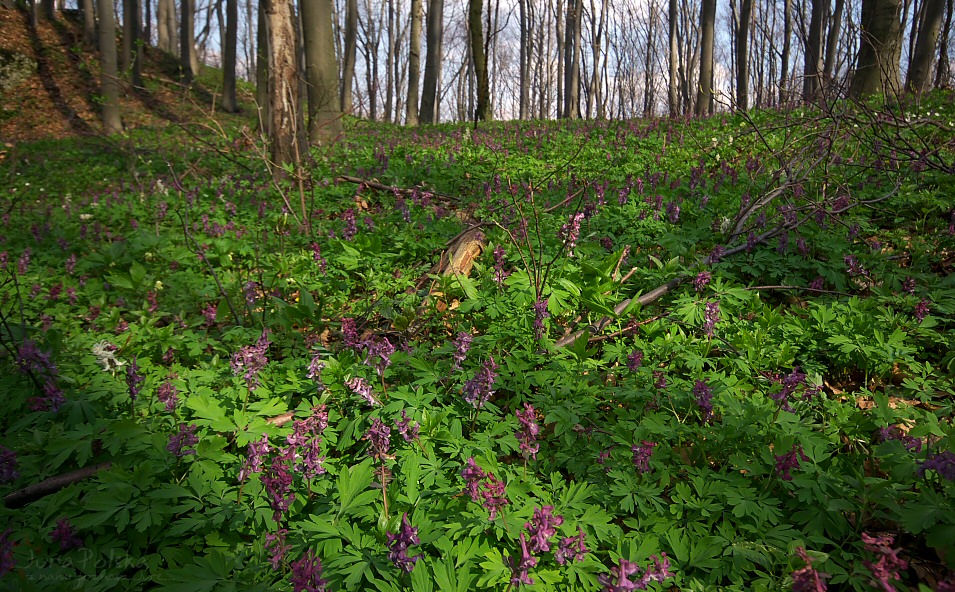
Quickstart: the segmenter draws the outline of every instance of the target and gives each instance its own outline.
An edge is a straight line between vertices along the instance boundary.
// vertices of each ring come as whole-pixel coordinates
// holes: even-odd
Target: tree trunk
[[[266,137],[271,137],[271,121],[269,81],[270,77],[269,72],[270,55],[269,38],[269,22],[265,12],[266,2],[262,1],[258,6],[257,15],[256,72],[256,100],[260,130]]]
[[[302,152],[299,143],[300,132],[296,128],[296,113],[300,107],[295,34],[291,4],[291,0],[264,0],[263,4],[268,25],[268,43],[269,99],[271,118],[271,129],[270,140],[273,178],[280,179],[286,176],[284,165],[290,164],[296,165]]]
[[[123,10],[122,19],[122,34],[119,58],[119,69],[124,73],[130,70],[132,60],[134,29],[134,20],[133,16],[134,12],[133,5],[137,0],[122,0],[122,6]]]
[[[140,88],[143,84],[142,77],[143,48],[140,42],[141,22],[141,0],[123,0],[123,27],[122,48],[120,60],[120,70],[130,72],[132,85]]]
[[[103,99],[102,108],[102,117],[105,133],[110,134],[122,132],[122,125],[119,108],[119,83],[117,69],[117,54],[114,16],[112,3],[108,0],[97,0],[97,6],[99,21],[99,43],[101,67],[101,91]]]
[[[836,0],[835,7],[830,21],[829,30],[827,36],[825,56],[823,71],[823,78],[827,81],[831,79],[833,75],[833,71],[841,33],[842,25],[843,13],[845,9],[845,0]]]
[[[357,48],[358,13],[357,0],[346,0],[345,9],[345,22],[342,75],[340,94],[340,103],[342,112],[350,114],[353,110],[353,89]]]
[[[581,0],[567,0],[567,19],[565,29],[564,54],[564,101],[562,114],[564,118],[575,119],[580,118],[580,51],[582,12]]]
[[[915,48],[907,74],[905,87],[907,91],[918,95],[931,89],[935,49],[945,10],[944,0],[925,0]]]
[[[740,17],[737,35],[736,58],[736,103],[739,110],[746,111],[749,107],[749,32],[751,23],[753,0],[741,0],[740,7]]]
[[[425,69],[423,81],[423,93],[420,111],[420,123],[431,124],[438,123],[439,116],[437,94],[441,71],[443,32],[443,14],[444,0],[430,0],[428,11],[426,38],[427,47]]]
[[[863,0],[861,15],[861,37],[856,69],[853,73],[849,94],[858,98],[878,93],[883,93],[889,98],[897,96],[900,90],[900,61],[901,43],[900,0]]]
[[[423,0],[411,0],[410,15],[410,42],[408,76],[408,88],[406,104],[406,126],[418,126],[418,118],[419,88],[421,43],[423,12]]]
[[[194,26],[195,10],[195,0],[181,0],[181,8],[180,57],[181,78],[184,84],[189,84],[198,74],[198,62],[195,45],[195,30]]]
[[[679,62],[677,38],[678,15],[677,8],[677,0],[669,0],[668,5],[668,58],[669,63],[668,76],[668,111],[670,117],[674,117],[680,113],[679,89],[678,68]]]
[[[304,34],[308,96],[308,131],[309,141],[313,144],[326,144],[337,138],[341,131],[341,120],[338,73],[338,66],[335,53],[332,24],[332,0],[301,0],[300,5]]]
[[[55,20],[56,16],[56,6],[54,0],[42,0],[41,5],[42,13],[45,18],[51,21]]]
[[[226,112],[233,113],[238,111],[236,96],[236,69],[238,25],[238,0],[226,0],[226,18],[223,75],[223,90],[222,107]]]
[[[519,107],[518,109],[519,119],[524,120],[528,119],[529,112],[530,90],[530,68],[529,50],[532,42],[529,28],[530,24],[528,21],[528,0],[519,0],[519,26],[520,30],[519,53]]]
[[[145,0],[143,7],[144,8],[143,29],[142,39],[145,46],[149,46],[151,44],[152,24],[152,0]]]
[[[714,41],[716,6],[716,0],[702,0],[701,5],[700,28],[700,72],[695,111],[696,116],[704,116],[712,112],[712,104],[714,97],[713,81],[714,63]]]
[[[822,45],[824,13],[828,0],[811,0],[811,14],[807,41],[804,54],[803,95],[804,101],[812,101],[816,99],[821,88],[821,78],[823,67]]]
[[[948,54],[949,40],[952,25],[953,13],[953,0],[947,0],[946,5],[946,12],[945,23],[942,30],[941,39],[939,46],[939,57],[935,80],[935,87],[938,88],[948,84],[950,76],[950,63]]]
[[[94,0],[82,0],[83,26],[83,35],[85,43],[92,46],[96,43],[96,18],[94,4]]]
[[[782,105],[789,101],[789,78],[790,74],[789,70],[791,50],[792,28],[792,11],[791,0],[784,0],[783,6],[784,14],[784,32],[783,47],[781,57],[779,88],[779,100]]]
[[[470,48],[476,81],[476,89],[477,101],[473,116],[474,121],[489,121],[491,117],[490,106],[489,85],[482,19],[483,13],[483,0],[469,0],[468,11],[468,23],[470,42]]]

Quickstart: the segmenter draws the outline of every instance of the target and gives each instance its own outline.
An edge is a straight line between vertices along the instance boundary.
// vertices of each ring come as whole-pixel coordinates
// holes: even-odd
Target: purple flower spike
[[[473,339],[471,335],[462,330],[452,342],[455,349],[454,353],[452,355],[454,361],[453,368],[456,370],[461,368],[461,363],[465,360]]]
[[[402,419],[395,424],[395,428],[401,435],[406,442],[411,442],[418,439],[420,424],[416,423],[412,425],[411,420],[403,409],[400,414]]]
[[[652,565],[647,566],[646,571],[636,563],[624,559],[620,559],[618,566],[611,569],[611,573],[598,576],[598,582],[604,586],[604,592],[629,592],[635,590],[646,590],[650,582],[661,582],[672,575],[669,571],[669,562],[664,552],[659,560],[656,556],[651,556]],[[640,579],[630,579],[638,576]]]
[[[644,357],[644,353],[639,350],[633,350],[627,357],[627,367],[630,372],[636,372],[641,365]]]
[[[508,557],[506,561],[510,566],[512,571],[511,586],[518,586],[521,584],[528,585],[534,585],[534,579],[529,576],[529,570],[537,565],[538,561],[528,549],[525,532],[520,533],[520,556],[517,558]]]
[[[523,412],[519,410],[514,411],[522,428],[515,434],[520,443],[520,449],[525,459],[532,458],[536,459],[536,455],[539,450],[540,445],[536,441],[540,428],[536,421],[536,412],[533,406],[526,404]]]
[[[178,403],[177,390],[170,380],[166,380],[157,390],[157,398],[164,406],[166,411],[171,413],[175,411]]]
[[[720,315],[720,307],[718,301],[710,301],[712,302],[707,302],[704,313],[704,331],[708,337],[713,337],[716,323],[719,321]]]
[[[872,585],[888,592],[896,592],[896,588],[890,580],[901,580],[900,571],[908,568],[908,562],[900,557],[901,548],[891,548],[895,538],[890,535],[872,536],[864,532],[860,536],[867,551],[878,556],[876,561],[864,561],[863,563],[873,576]]]
[[[266,533],[264,549],[270,554],[269,561],[274,571],[279,571],[287,553],[291,549],[291,545],[286,545],[286,537],[288,530],[283,528],[273,533]]]
[[[59,544],[60,551],[67,551],[80,548],[84,546],[84,542],[76,533],[74,528],[67,518],[61,518],[57,520],[57,525],[54,530],[50,533],[51,540]]]
[[[932,455],[920,464],[917,470],[918,477],[924,477],[926,471],[933,470],[941,477],[950,481],[955,481],[955,453],[946,450]]]
[[[563,565],[571,561],[582,561],[588,552],[585,542],[585,532],[579,527],[579,534],[574,537],[566,537],[562,538],[555,553],[555,559],[559,565]]]
[[[356,376],[349,380],[345,383],[348,388],[365,400],[366,404],[373,407],[381,404],[373,394],[371,385],[363,378]]]
[[[636,469],[641,473],[648,473],[652,470],[649,464],[653,449],[657,444],[651,441],[642,440],[641,444],[635,444],[630,447],[633,454],[633,462]]]
[[[534,306],[535,318],[533,326],[535,333],[535,338],[539,339],[542,338],[545,332],[544,320],[551,315],[547,310],[548,302],[549,299],[544,298],[535,302]]]
[[[713,408],[711,401],[713,396],[712,389],[705,381],[697,380],[693,388],[692,392],[703,414],[703,420],[706,421],[711,417]]]
[[[390,428],[377,418],[373,418],[371,426],[364,437],[370,444],[368,454],[377,460],[383,460],[387,457],[390,447]]]
[[[489,357],[482,367],[474,377],[466,383],[463,389],[463,397],[466,402],[479,409],[490,399],[494,392],[492,388],[497,376],[496,371],[499,367],[495,362],[493,357]]]
[[[268,332],[266,329],[254,345],[241,347],[233,356],[231,360],[231,366],[233,373],[237,376],[243,376],[250,391],[256,389],[260,384],[258,373],[269,363],[266,355],[270,342],[268,338]]]
[[[320,560],[315,554],[314,550],[310,549],[299,559],[291,565],[291,581],[294,592],[326,592],[327,581],[321,578],[322,572],[322,565]]]
[[[133,356],[127,369],[126,380],[131,401],[135,403],[141,390],[141,383],[144,381],[144,377],[139,373],[136,356]]]
[[[554,537],[557,533],[557,527],[563,524],[564,520],[562,516],[553,514],[554,506],[545,506],[541,508],[535,508],[533,514],[531,521],[525,524],[524,526],[530,536],[530,549],[532,553],[538,553],[550,551],[550,539]]]
[[[194,424],[188,425],[184,424],[180,424],[178,433],[170,434],[167,450],[175,456],[179,458],[189,455],[193,455],[197,454],[196,450],[190,447],[197,445],[199,441],[196,431],[198,426]]]
[[[800,460],[807,462],[810,460],[805,454],[800,444],[793,444],[792,449],[783,455],[775,456],[776,462],[776,470],[782,480],[791,481],[792,477],[790,473],[791,470],[800,468]]]
[[[263,472],[263,458],[269,454],[270,448],[267,435],[263,434],[261,440],[252,442],[248,445],[246,461],[239,473],[239,481],[244,482],[251,474]]]
[[[419,540],[417,534],[418,529],[411,526],[406,513],[402,517],[402,524],[397,534],[387,533],[387,542],[389,549],[388,557],[394,564],[398,568],[409,573],[413,571],[416,563],[423,555],[408,556],[408,550],[410,546],[419,544]]]
[[[696,292],[700,292],[710,283],[711,279],[711,274],[706,271],[702,271],[694,278],[692,282],[694,286]]]

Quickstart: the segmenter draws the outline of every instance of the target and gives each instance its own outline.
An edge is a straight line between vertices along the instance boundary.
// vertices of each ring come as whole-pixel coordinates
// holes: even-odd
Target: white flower
[[[154,285],[154,289],[157,291],[161,291],[164,287],[161,281],[157,280]]]
[[[80,220],[86,221],[92,218],[92,215],[87,213],[83,213],[79,215]]]
[[[97,363],[103,365],[103,370],[115,374],[116,371],[122,368],[127,362],[119,360],[115,357],[116,346],[104,340],[93,345],[92,352],[97,358]]]

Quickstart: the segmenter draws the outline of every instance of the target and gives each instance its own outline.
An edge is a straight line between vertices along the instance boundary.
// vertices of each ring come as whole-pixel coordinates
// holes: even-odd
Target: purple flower
[[[914,453],[920,452],[922,448],[922,443],[920,439],[909,435],[901,429],[899,425],[894,424],[887,427],[878,429],[878,442],[885,442],[891,440],[897,440],[901,442],[906,449]]]
[[[929,313],[929,300],[922,298],[915,307],[914,312],[914,316],[920,324]]]
[[[719,302],[717,301],[711,301],[706,304],[704,315],[704,331],[708,337],[713,337],[715,326],[720,317]]]
[[[932,455],[924,461],[920,463],[916,473],[920,477],[924,477],[926,471],[933,470],[941,477],[950,481],[955,481],[955,453],[946,450]]]
[[[301,472],[306,479],[312,479],[327,472],[323,465],[325,458],[321,453],[321,445],[322,439],[320,435],[327,425],[327,411],[323,405],[313,409],[313,413],[309,418],[302,420],[296,420],[293,424],[293,433],[286,437],[286,441],[289,446],[294,448],[295,469]]]
[[[707,263],[712,264],[718,263],[722,258],[725,254],[726,248],[721,245],[715,245],[707,258]]]
[[[18,268],[17,270],[20,275],[24,275],[28,272],[30,264],[31,250],[28,246],[23,252],[18,260]]]
[[[266,533],[264,548],[270,555],[269,561],[274,571],[279,571],[287,553],[291,549],[291,545],[286,544],[287,529],[280,529],[273,533]]]
[[[905,293],[914,295],[916,287],[916,282],[915,278],[911,277],[907,277],[902,284],[902,291]]]
[[[867,560],[863,562],[873,577],[872,585],[880,588],[886,592],[896,592],[896,588],[889,580],[901,580],[900,571],[908,568],[908,562],[898,556],[902,548],[891,548],[895,538],[890,535],[872,536],[864,532],[860,536],[868,552],[878,555],[875,562]]]
[[[644,355],[643,351],[637,350],[633,350],[627,357],[627,367],[630,372],[636,372],[639,367],[641,366]]]
[[[326,592],[327,581],[321,578],[322,570],[322,565],[320,560],[315,554],[314,550],[309,549],[299,560],[291,564],[291,581],[294,592]]]
[[[315,242],[311,243],[311,248],[313,252],[313,259],[319,266],[319,270],[323,275],[327,275],[327,261],[322,255],[320,246]]]
[[[813,290],[822,290],[825,285],[825,279],[820,276],[812,280],[809,285],[809,288]]]
[[[358,332],[355,320],[354,318],[346,317],[341,319],[341,328],[343,344],[347,347],[352,349],[359,350],[362,346],[362,341]]]
[[[169,442],[166,448],[170,452],[175,456],[181,458],[188,455],[196,455],[196,450],[189,447],[196,445],[199,441],[196,431],[198,426],[194,424],[188,426],[185,424],[179,424],[179,433],[171,434],[169,438]]]
[[[0,536],[0,577],[11,571],[16,567],[16,565],[13,555],[13,549],[15,545],[10,536],[12,532],[12,528],[7,528]]]
[[[669,571],[669,562],[665,553],[661,553],[662,559],[658,559],[656,556],[651,556],[652,564],[644,570],[637,564],[621,558],[617,567],[611,568],[611,573],[598,575],[598,581],[603,587],[604,592],[629,592],[635,590],[645,590],[650,582],[661,582],[672,575]],[[631,579],[639,575],[639,579]]]
[[[791,481],[792,477],[790,473],[791,470],[801,468],[800,460],[807,462],[810,460],[805,454],[800,444],[793,444],[792,449],[788,452],[782,455],[775,456],[776,462],[776,470],[782,480]]]
[[[509,273],[504,271],[505,253],[503,246],[497,245],[493,251],[494,263],[494,280],[499,286],[502,285]]]
[[[848,273],[851,277],[863,275],[867,275],[867,271],[860,263],[854,255],[849,254],[844,256],[844,262],[847,268]]]
[[[515,411],[516,415],[521,427],[515,434],[520,443],[520,449],[525,459],[532,458],[536,459],[536,455],[539,450],[539,444],[536,440],[540,430],[539,426],[536,421],[536,413],[534,407],[525,403],[523,413],[520,409]]]
[[[61,551],[67,551],[83,547],[85,542],[77,535],[75,530],[67,518],[61,518],[57,520],[57,525],[50,534],[51,540],[58,543]]]
[[[17,461],[16,452],[4,446],[0,445],[0,483],[7,483],[16,480],[19,476],[19,472],[17,468]]]
[[[320,354],[316,353],[312,358],[308,366],[306,377],[313,380],[322,387],[321,375],[322,371],[325,367],[325,362],[321,359]]]
[[[489,511],[491,520],[495,520],[498,510],[509,503],[507,499],[504,484],[500,481],[490,472],[485,472],[475,464],[474,457],[470,457],[461,475],[465,479],[466,485],[465,490],[474,502],[482,502],[483,507]]]
[[[584,217],[584,213],[579,212],[569,216],[568,222],[561,227],[558,237],[564,240],[569,254],[573,255],[573,250],[580,236],[580,224]]]
[[[126,381],[131,401],[135,403],[141,390],[141,384],[144,380],[143,376],[139,374],[139,369],[137,363],[137,357],[133,356],[127,368],[126,377]]]
[[[582,561],[587,554],[588,550],[585,544],[585,532],[578,526],[579,534],[573,537],[566,537],[562,538],[554,555],[558,564],[563,565],[571,561]]]
[[[535,302],[534,305],[535,318],[533,326],[535,331],[535,338],[540,339],[545,334],[544,320],[551,315],[547,310],[548,302],[549,299],[540,299]]]
[[[466,402],[479,409],[490,399],[494,392],[492,388],[497,376],[496,371],[499,367],[494,361],[494,357],[489,357],[482,367],[471,380],[467,381],[463,389],[463,397]]]
[[[269,454],[271,448],[268,442],[268,436],[263,434],[261,440],[250,442],[247,448],[247,456],[242,468],[239,473],[239,481],[244,482],[252,473],[260,473],[263,469],[263,458]]]
[[[461,364],[466,358],[472,342],[472,336],[468,333],[462,330],[452,342],[455,349],[454,353],[451,355],[454,361],[453,368],[456,369],[461,369]]]
[[[806,564],[804,567],[794,571],[792,575],[793,584],[792,589],[793,592],[827,592],[827,587],[825,580],[832,576],[819,572],[812,567],[812,561],[803,547],[798,547],[795,552]]]
[[[562,516],[553,514],[554,506],[545,506],[543,507],[534,509],[531,521],[527,522],[524,526],[530,536],[530,549],[532,553],[538,553],[550,551],[550,539],[556,535],[558,526],[562,525],[564,520]]]
[[[646,440],[642,440],[641,444],[635,444],[630,447],[633,454],[633,462],[636,469],[641,473],[647,473],[651,471],[649,463],[654,448],[657,444],[654,442]]]
[[[419,434],[420,424],[416,423],[412,425],[411,420],[403,409],[401,412],[401,420],[395,423],[395,428],[401,435],[406,442],[411,442],[417,439]]]
[[[216,321],[217,315],[217,310],[215,306],[210,303],[206,307],[202,309],[201,313],[204,318],[205,323],[204,323],[206,327],[210,327],[214,325]]]
[[[351,241],[357,233],[355,211],[352,209],[348,209],[342,213],[341,217],[344,222],[344,227],[342,230],[342,237],[347,241]]]
[[[694,396],[698,405],[702,411],[704,421],[708,420],[712,414],[713,407],[711,401],[713,395],[711,387],[705,382],[701,380],[697,380],[692,390]]]
[[[177,388],[173,385],[171,381],[167,380],[157,389],[157,398],[165,406],[165,410],[170,413],[175,411],[178,403]]]
[[[393,562],[395,566],[402,570],[410,573],[414,568],[417,561],[421,558],[421,554],[412,556],[408,556],[408,549],[411,545],[415,545],[419,544],[419,539],[417,535],[417,528],[412,527],[405,512],[402,516],[402,524],[397,534],[387,533],[387,544],[389,548],[388,558]]]
[[[363,438],[369,442],[368,454],[377,460],[382,461],[387,457],[390,447],[390,428],[377,418],[373,418],[371,426]]]
[[[371,407],[382,404],[374,396],[372,393],[372,387],[364,378],[355,376],[344,384],[355,393],[365,400],[365,401]]]
[[[710,283],[711,279],[711,274],[706,271],[701,271],[692,281],[694,287],[696,292],[700,292]]]
[[[243,287],[244,295],[247,305],[252,306],[256,303],[257,297],[257,292],[259,289],[259,285],[257,281],[250,280],[245,283]],[[200,259],[204,259],[204,257],[200,252]]]
[[[511,586],[519,586],[520,584],[533,585],[534,581],[529,574],[529,570],[537,565],[538,561],[528,549],[525,532],[521,532],[520,537],[520,556],[516,560],[510,556],[506,560],[512,571]]]
[[[390,357],[395,351],[395,347],[386,337],[377,337],[366,341],[367,350],[366,357],[363,363],[374,367],[379,377],[383,375],[384,371],[391,363]]]
[[[255,390],[260,384],[258,373],[269,363],[266,355],[270,342],[268,338],[268,330],[264,330],[262,334],[254,345],[244,346],[232,356],[231,367],[235,376],[243,376],[250,391]]]
[[[290,490],[293,482],[294,447],[281,448],[278,454],[272,458],[270,466],[261,476],[261,480],[269,496],[270,505],[273,510],[273,518],[276,523],[280,523],[283,516],[289,509],[295,498],[295,494]]]
[[[75,254],[71,254],[65,263],[65,270],[67,274],[71,276],[74,274],[77,261],[77,257]]]

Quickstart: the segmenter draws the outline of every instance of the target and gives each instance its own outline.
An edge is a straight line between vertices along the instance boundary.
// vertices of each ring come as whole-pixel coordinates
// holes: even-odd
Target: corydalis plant
[[[465,401],[477,409],[483,407],[494,393],[492,389],[493,385],[497,378],[496,370],[499,368],[495,362],[493,357],[489,357],[472,379],[466,382],[463,389],[463,397]]]
[[[249,392],[254,390],[261,384],[258,373],[269,363],[266,355],[270,342],[268,338],[268,330],[265,330],[254,345],[241,347],[231,358],[231,367],[235,376],[241,376],[245,381]]]
[[[465,490],[475,503],[481,503],[483,507],[489,511],[491,520],[495,519],[499,510],[509,503],[507,499],[504,484],[490,472],[484,472],[476,463],[473,457],[470,457],[461,473],[465,481]]]
[[[417,534],[418,529],[411,526],[406,513],[402,515],[401,526],[397,533],[387,533],[387,544],[389,549],[388,558],[395,566],[404,571],[410,573],[414,569],[416,562],[423,556],[419,554],[411,556],[407,555],[410,546],[419,544],[419,540]]]

